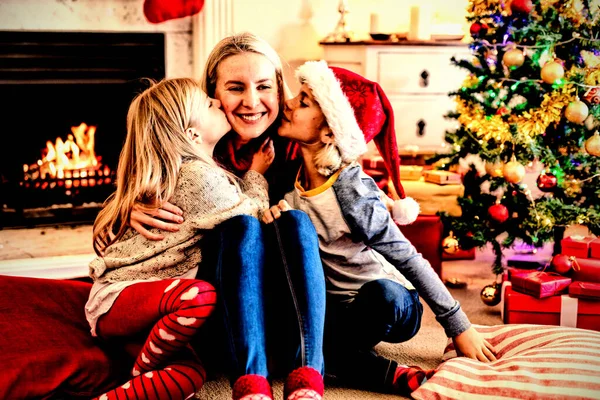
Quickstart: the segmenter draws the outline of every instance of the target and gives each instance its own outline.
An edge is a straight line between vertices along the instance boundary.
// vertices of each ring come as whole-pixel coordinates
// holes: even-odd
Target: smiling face
[[[310,144],[319,143],[322,139],[321,133],[323,129],[327,127],[325,116],[307,84],[303,84],[298,95],[294,98],[286,101],[281,124],[278,131],[280,136],[285,137],[303,144]]]
[[[276,120],[279,112],[279,96],[277,84],[275,67],[265,56],[251,52],[245,52],[228,57],[220,62],[217,68],[217,77],[215,91],[215,97],[220,100],[224,111],[232,128],[239,136],[240,142],[245,143],[263,134]]]

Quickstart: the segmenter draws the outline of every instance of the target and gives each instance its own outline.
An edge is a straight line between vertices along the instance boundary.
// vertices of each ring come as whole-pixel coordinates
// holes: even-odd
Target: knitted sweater
[[[148,240],[131,228],[126,232],[120,240],[107,248],[103,257],[97,257],[90,264],[90,275],[95,281],[112,282],[154,278],[164,279],[182,275],[199,264],[202,259],[200,242],[206,231],[235,216],[244,214],[258,217],[260,211],[268,208],[268,186],[264,176],[254,171],[248,171],[244,176],[241,183],[243,193],[240,193],[221,168],[210,166],[198,161],[193,161],[182,164],[173,196],[169,201],[182,209],[184,213],[184,221],[177,232],[161,232],[166,237],[160,241]]]

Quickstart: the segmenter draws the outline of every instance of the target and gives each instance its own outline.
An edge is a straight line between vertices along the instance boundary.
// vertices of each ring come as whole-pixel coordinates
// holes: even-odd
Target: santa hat
[[[355,161],[367,151],[366,143],[373,139],[382,157],[400,200],[395,201],[393,212],[395,222],[402,225],[410,224],[418,217],[419,205],[414,199],[406,196],[400,181],[400,161],[395,133],[393,109],[387,97],[378,83],[366,79],[360,75],[340,67],[329,67],[325,61],[308,61],[297,69],[296,75],[300,82],[307,84],[320,107],[334,136],[336,145],[345,164]]]

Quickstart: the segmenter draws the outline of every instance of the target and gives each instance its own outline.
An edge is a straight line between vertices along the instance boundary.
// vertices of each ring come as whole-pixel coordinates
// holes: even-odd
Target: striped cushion
[[[445,362],[439,366],[434,376],[412,394],[414,399],[455,399],[459,398],[496,399],[600,399],[600,332],[580,329],[538,325],[516,325],[474,326],[495,348],[498,360],[491,363],[484,363],[463,357],[458,357],[450,340],[443,358]]]

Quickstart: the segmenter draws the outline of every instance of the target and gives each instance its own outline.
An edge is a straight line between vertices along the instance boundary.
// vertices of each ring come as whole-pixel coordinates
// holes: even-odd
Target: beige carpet
[[[480,291],[486,285],[494,282],[495,277],[491,272],[491,264],[494,257],[490,249],[478,252],[475,260],[448,261],[443,263],[443,275],[444,279],[453,278],[458,278],[467,283],[467,287],[462,289],[449,289],[454,297],[461,302],[463,308],[473,324],[490,325],[501,324],[500,306],[488,307],[480,299]],[[399,344],[379,344],[376,349],[381,354],[404,364],[413,365],[418,365],[425,368],[435,368],[440,362],[447,340],[442,328],[435,320],[433,313],[425,306],[424,317],[421,330],[416,336],[407,343]],[[403,398],[398,396],[335,387],[326,383],[325,399],[332,400],[375,399],[382,400]],[[224,377],[219,379],[207,382],[197,397],[204,400],[230,400],[231,392],[228,381]],[[282,382],[276,382],[274,389],[276,399],[282,399]],[[547,247],[534,256],[544,258],[551,256],[551,248]],[[508,251],[504,254],[510,257],[514,252]]]

